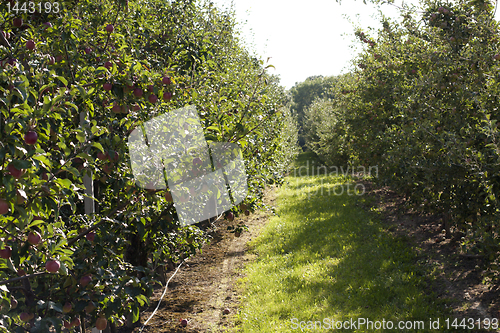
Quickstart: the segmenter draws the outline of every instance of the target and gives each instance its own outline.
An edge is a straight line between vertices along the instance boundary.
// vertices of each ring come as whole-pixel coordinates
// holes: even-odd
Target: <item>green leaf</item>
[[[48,158],[44,155],[35,155],[34,154],[33,159],[40,161],[42,165],[45,169],[50,169],[52,168],[52,164]]]
[[[31,167],[32,165],[32,163],[30,161],[26,160],[13,160],[12,163],[17,169],[27,169]]]
[[[46,223],[45,222],[44,220],[34,220],[33,222],[29,224],[26,228],[29,229],[35,226],[42,224]]]
[[[76,135],[76,136],[78,140],[78,141],[82,143],[86,141],[86,136],[84,131],[82,130],[77,130]]]
[[[137,322],[139,319],[139,308],[138,306],[134,304],[134,306],[132,308],[132,322]]]
[[[147,297],[145,295],[141,294],[142,295],[137,295],[136,297],[136,301],[138,302],[140,306],[142,306],[147,303]]]
[[[62,82],[65,87],[66,85],[67,87],[68,83],[67,79],[62,76],[57,76],[56,78]]]
[[[72,182],[68,179],[63,179],[59,178],[54,181],[62,187],[66,189],[70,189],[72,186]]]
[[[64,262],[61,261],[60,263],[60,267],[59,272],[60,272],[64,275],[66,276],[68,275],[68,271],[66,266]]]
[[[213,125],[208,127],[207,126],[207,130],[212,130],[217,132],[220,133],[220,129],[219,126]]]

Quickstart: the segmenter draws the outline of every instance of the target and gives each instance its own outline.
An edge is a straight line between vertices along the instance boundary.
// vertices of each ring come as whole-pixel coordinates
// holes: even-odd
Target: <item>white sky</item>
[[[357,53],[352,47],[360,43],[354,43],[354,26],[345,16],[349,17],[354,24],[361,27],[365,30],[371,27],[377,29],[380,25],[376,19],[377,7],[371,4],[363,4],[363,0],[343,0],[340,4],[334,0],[303,0],[299,1],[285,0],[211,0],[220,8],[228,8],[233,2],[236,12],[236,19],[243,24],[239,26],[247,42],[247,46],[250,50],[254,50],[264,60],[271,56],[269,63],[275,66],[276,70],[270,68],[270,73],[279,75],[281,79],[281,84],[289,89],[297,82],[301,82],[310,76],[317,75],[330,76],[346,72],[350,61]],[[399,17],[399,10],[392,5],[381,5],[381,10],[386,16]],[[406,3],[419,3],[416,1],[406,0]],[[396,0],[397,5],[405,0]]]

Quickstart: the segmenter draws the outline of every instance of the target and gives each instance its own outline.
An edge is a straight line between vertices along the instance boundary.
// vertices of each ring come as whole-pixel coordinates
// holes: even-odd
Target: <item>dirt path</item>
[[[243,215],[230,222],[225,220],[216,222],[216,227],[212,234],[212,242],[203,247],[201,252],[186,260],[169,284],[167,292],[161,303],[159,310],[142,331],[147,333],[158,332],[226,332],[233,328],[238,307],[238,296],[236,292],[236,284],[238,279],[242,277],[241,271],[247,262],[255,258],[247,250],[247,243],[256,236],[265,223],[270,212],[257,212],[247,217]],[[150,308],[141,311],[140,324],[131,329],[122,328],[117,331],[121,333],[139,332],[142,325],[155,309],[164,289],[157,289],[152,298]],[[228,231],[226,226],[238,224],[242,222],[249,226],[249,231],[243,232],[239,238]],[[266,195],[265,202],[269,206],[275,206],[275,191],[269,190]],[[181,327],[180,319],[187,319],[189,324],[185,327]],[[167,279],[173,275],[174,271],[167,272]],[[223,312],[225,308],[231,310],[227,316]]]

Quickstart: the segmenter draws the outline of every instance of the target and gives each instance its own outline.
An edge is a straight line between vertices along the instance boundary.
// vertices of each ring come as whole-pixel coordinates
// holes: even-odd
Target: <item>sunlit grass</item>
[[[239,318],[243,332],[292,332],[294,327],[292,319],[296,317],[298,321],[348,320],[362,318],[378,321],[422,320],[428,329],[429,318],[444,320],[446,316],[441,307],[429,293],[424,271],[417,267],[415,257],[405,238],[397,238],[389,234],[375,212],[368,212],[358,205],[367,198],[362,195],[355,195],[353,186],[347,191],[349,177],[324,175],[294,177],[292,172],[285,185],[278,190],[278,216],[272,217],[258,238],[251,243],[252,250],[258,255],[258,259],[246,267],[246,278],[241,281],[243,292],[242,306]],[[308,158],[312,168],[312,155],[303,154],[298,161],[298,166],[304,165]],[[372,332],[377,330],[357,327],[353,332]],[[336,188],[336,194],[326,192]],[[341,195],[340,186],[345,186]],[[326,331],[319,329],[306,331]]]

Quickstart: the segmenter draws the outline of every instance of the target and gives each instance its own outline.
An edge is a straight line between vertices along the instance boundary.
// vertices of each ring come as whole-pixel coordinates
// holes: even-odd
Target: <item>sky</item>
[[[376,17],[378,10],[373,4],[364,4],[362,0],[343,0],[340,4],[335,0],[304,0],[300,1],[280,0],[211,0],[220,8],[228,8],[233,3],[240,29],[248,49],[252,50],[264,60],[270,57],[269,64],[275,65],[275,70],[271,68],[269,73],[279,75],[281,84],[288,89],[311,76],[317,75],[330,76],[348,72],[350,61],[360,51],[359,44],[354,42],[354,27],[360,27],[364,29],[381,27]],[[394,6],[386,4],[381,6],[380,10],[388,17],[399,17],[399,10]],[[396,0],[395,3],[400,5],[403,0]],[[406,0],[407,2],[418,2]],[[497,20],[499,15],[497,11]]]

